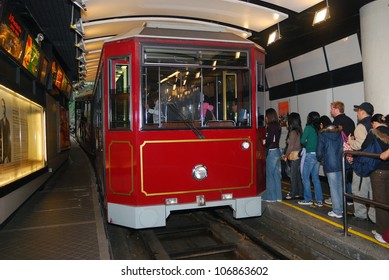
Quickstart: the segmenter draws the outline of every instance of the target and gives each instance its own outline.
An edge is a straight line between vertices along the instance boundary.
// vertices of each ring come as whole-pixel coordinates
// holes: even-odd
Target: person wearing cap
[[[371,121],[371,117],[374,113],[374,108],[372,104],[368,102],[364,102],[359,105],[354,105],[354,110],[357,115],[357,124],[354,131],[354,136],[350,135],[348,137],[348,142],[354,151],[358,151],[361,150],[362,145],[366,138],[368,133],[372,127]],[[353,195],[358,196],[364,198],[373,199],[373,195],[371,185],[370,177],[361,177],[354,172],[353,171],[352,187],[352,191]],[[358,219],[366,220],[368,217],[374,224],[376,221],[375,212],[375,208],[371,207],[367,208],[365,204],[354,201],[354,217]]]

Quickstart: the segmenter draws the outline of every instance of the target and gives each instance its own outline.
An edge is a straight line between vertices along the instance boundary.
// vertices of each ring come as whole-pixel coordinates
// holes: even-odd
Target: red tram
[[[235,219],[262,215],[261,193],[265,188],[264,168],[265,164],[263,140],[265,136],[263,115],[264,109],[264,50],[254,43],[235,34],[223,30],[211,28],[192,29],[187,26],[146,25],[140,29],[107,41],[103,47],[99,68],[88,113],[82,112],[90,124],[90,135],[77,135],[80,141],[87,139],[94,151],[97,176],[104,199],[108,222],[132,228],[143,228],[164,226],[171,211],[208,207],[231,206]],[[84,111],[86,105],[77,107]]]

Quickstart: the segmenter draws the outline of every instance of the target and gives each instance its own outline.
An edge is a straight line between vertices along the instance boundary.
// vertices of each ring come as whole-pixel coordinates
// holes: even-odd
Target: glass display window
[[[27,99],[13,91],[1,85],[0,86],[0,188],[8,184],[26,176],[45,167],[46,161],[44,123],[44,112],[43,107]]]

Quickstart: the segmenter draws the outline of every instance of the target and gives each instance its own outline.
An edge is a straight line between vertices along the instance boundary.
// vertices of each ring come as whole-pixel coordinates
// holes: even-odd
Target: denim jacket
[[[341,127],[331,125],[321,130],[320,129],[318,144],[316,154],[318,161],[322,162],[325,173],[338,172],[342,170],[342,162],[343,142],[341,134]]]

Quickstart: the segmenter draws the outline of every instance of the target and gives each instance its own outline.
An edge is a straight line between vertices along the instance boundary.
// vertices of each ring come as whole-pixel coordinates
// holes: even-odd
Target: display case
[[[8,184],[35,172],[45,167],[46,154],[45,151],[44,114],[43,107],[29,100],[4,86],[0,85],[0,165],[0,188]]]

